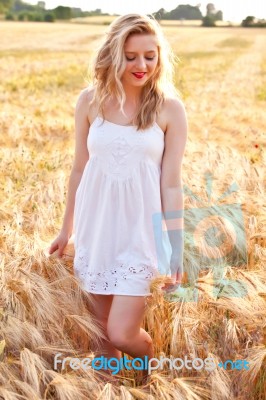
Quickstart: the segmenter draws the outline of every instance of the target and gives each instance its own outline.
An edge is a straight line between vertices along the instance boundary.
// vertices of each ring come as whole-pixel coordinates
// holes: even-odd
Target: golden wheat
[[[155,357],[211,357],[218,361],[245,359],[250,363],[250,370],[178,371],[166,369],[153,371],[149,385],[136,387],[138,371],[120,371],[118,384],[105,383],[100,370],[54,370],[53,356],[59,352],[66,356],[80,357],[90,355],[91,339],[104,337],[91,315],[91,296],[82,291],[73,273],[73,244],[68,246],[63,260],[47,256],[47,248],[61,227],[68,180],[74,154],[73,113],[78,94],[86,85],[87,68],[95,45],[106,29],[104,25],[22,23],[0,22],[1,112],[1,215],[0,358],[0,397],[6,399],[132,399],[239,399],[264,400],[266,382],[265,371],[266,318],[265,249],[266,220],[265,211],[265,66],[263,29],[221,28],[217,29],[164,26],[164,31],[180,59],[179,68],[176,72],[176,84],[183,94],[189,120],[189,136],[183,170],[183,181],[190,191],[186,196],[187,224],[192,223],[204,208],[206,220],[197,230],[201,251],[206,252],[209,248],[202,239],[208,220],[219,206],[219,226],[225,237],[225,251],[235,239],[234,233],[224,221],[227,217],[238,232],[237,252],[231,263],[201,264],[190,237],[185,242],[185,276],[183,288],[166,298],[160,291],[161,279],[153,282],[153,294],[143,323],[154,339]],[[206,191],[206,170],[212,178],[211,199]],[[234,211],[233,204],[241,204],[242,217]],[[235,182],[238,189],[222,196]],[[245,263],[245,249],[248,257]]]

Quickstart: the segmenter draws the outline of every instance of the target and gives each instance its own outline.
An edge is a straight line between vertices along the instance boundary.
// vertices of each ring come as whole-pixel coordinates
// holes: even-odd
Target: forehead
[[[157,43],[155,35],[149,34],[131,34],[127,39],[124,46],[124,50],[130,52],[130,51],[134,52],[141,51],[147,51],[152,50],[156,51],[157,49]]]

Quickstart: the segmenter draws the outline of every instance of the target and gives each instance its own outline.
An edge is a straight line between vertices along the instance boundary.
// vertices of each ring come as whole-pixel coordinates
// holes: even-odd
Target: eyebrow
[[[129,51],[125,51],[125,53],[136,54],[136,52]],[[155,50],[150,50],[145,52],[146,53],[151,53],[151,52],[155,53]]]

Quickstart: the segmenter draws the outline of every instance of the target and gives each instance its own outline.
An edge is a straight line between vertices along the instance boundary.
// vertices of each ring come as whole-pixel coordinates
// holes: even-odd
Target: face
[[[126,68],[122,76],[121,82],[136,86],[143,86],[147,81],[155,72],[158,60],[158,51],[155,36],[150,34],[132,34],[126,41],[124,46],[124,50],[126,61]]]

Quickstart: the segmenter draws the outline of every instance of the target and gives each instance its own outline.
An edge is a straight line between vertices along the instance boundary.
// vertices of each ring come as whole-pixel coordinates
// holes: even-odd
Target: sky
[[[194,6],[200,4],[201,4],[200,9],[203,15],[206,15],[206,5],[210,2],[214,4],[216,9],[223,11],[223,17],[224,21],[241,22],[246,16],[251,15],[255,16],[257,18],[266,18],[266,2],[263,0],[229,0],[197,1],[183,0],[185,1],[165,0],[112,0],[92,0],[88,1],[82,0],[46,0],[46,9],[56,8],[59,5],[74,7],[78,7],[85,11],[95,10],[96,8],[100,8],[104,12],[111,14],[125,14],[133,12],[148,14],[157,11],[161,8],[164,8],[167,12],[175,8],[180,4],[190,4]],[[37,4],[37,0],[25,0],[25,2],[32,4]]]

